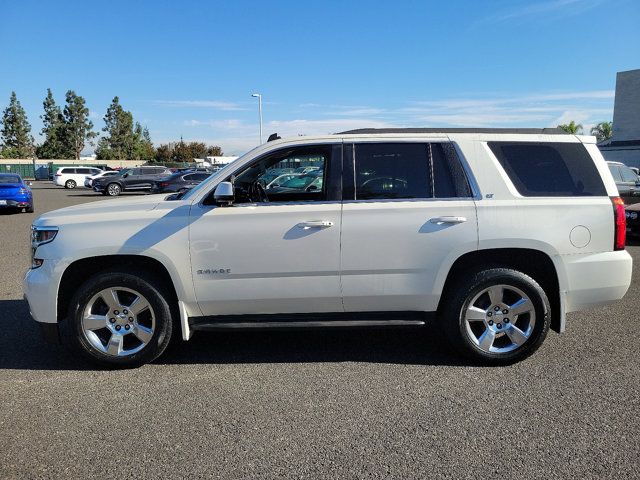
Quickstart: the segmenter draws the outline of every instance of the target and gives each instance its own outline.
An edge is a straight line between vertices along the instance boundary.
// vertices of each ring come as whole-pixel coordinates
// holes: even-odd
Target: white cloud
[[[602,4],[606,0],[551,0],[547,1],[528,1],[506,10],[496,12],[485,17],[479,20],[478,24],[487,23],[498,23],[518,21],[523,21],[531,18],[542,17],[545,19],[554,19],[581,14]],[[511,6],[515,3],[511,1]]]
[[[248,109],[234,102],[211,100],[158,100],[153,103],[162,106],[184,108],[206,108],[227,111],[237,111],[246,110]]]

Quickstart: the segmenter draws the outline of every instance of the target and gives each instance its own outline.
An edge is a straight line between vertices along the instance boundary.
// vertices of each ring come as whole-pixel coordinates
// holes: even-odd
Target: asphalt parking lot
[[[623,301],[611,306],[570,315],[565,335],[551,333],[535,356],[517,365],[500,368],[472,367],[449,353],[436,325],[419,330],[199,334],[155,363],[127,371],[98,371],[41,339],[21,294],[21,278],[29,262],[29,225],[40,212],[105,198],[85,189],[65,190],[45,182],[34,185],[36,214],[0,214],[0,478],[121,477],[224,478],[546,478],[640,478],[640,331],[638,324],[640,278],[636,268],[631,289]],[[640,242],[627,247],[637,263],[640,257]]]

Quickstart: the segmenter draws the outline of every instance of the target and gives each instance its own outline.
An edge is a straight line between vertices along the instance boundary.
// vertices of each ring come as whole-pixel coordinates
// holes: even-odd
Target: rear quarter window
[[[62,174],[74,174],[76,173],[76,169],[74,168],[63,168],[61,171]]]
[[[504,142],[488,142],[489,147],[496,157],[520,194],[527,197],[550,196],[606,196],[607,192],[597,169],[591,157],[583,145],[578,143]]]

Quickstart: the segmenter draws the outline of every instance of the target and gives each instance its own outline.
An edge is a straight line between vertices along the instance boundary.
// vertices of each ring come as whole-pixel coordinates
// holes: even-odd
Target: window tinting
[[[429,144],[392,143],[355,144],[355,172],[356,200],[383,199],[392,199],[397,198],[406,199],[431,197],[431,174],[429,162]]]
[[[470,186],[453,144],[446,142],[435,143],[385,143],[355,144],[356,199],[364,200],[371,199],[451,198],[471,196]]]
[[[87,168],[78,168],[77,170],[76,168],[76,173],[79,174],[87,174],[87,175],[92,173],[91,169]]]
[[[74,168],[63,168],[61,171],[61,173],[66,174],[74,174],[76,173],[76,169]]]
[[[434,197],[439,198],[468,197],[472,196],[470,187],[465,173],[463,169],[453,144],[449,143],[431,143],[431,155],[433,163],[434,191]]]
[[[589,154],[582,144],[574,143],[502,142],[488,142],[489,147],[497,158],[518,191],[522,196],[605,196],[606,192],[603,182]]]

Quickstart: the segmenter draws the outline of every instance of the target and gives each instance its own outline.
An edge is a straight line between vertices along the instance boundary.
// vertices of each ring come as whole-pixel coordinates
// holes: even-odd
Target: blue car
[[[16,174],[10,174],[0,173],[0,209],[11,208],[15,208],[24,209],[31,214],[34,210],[34,206],[32,192],[28,184],[26,184],[20,176]]]

